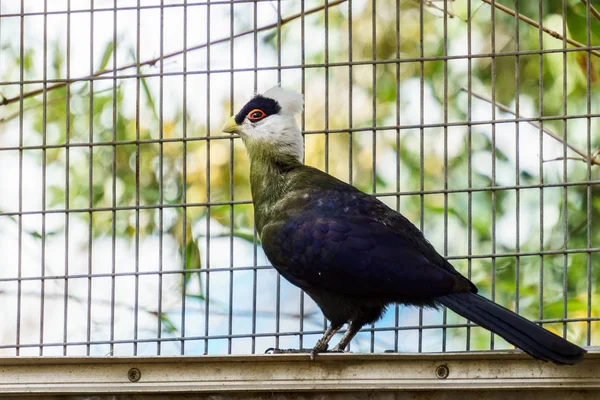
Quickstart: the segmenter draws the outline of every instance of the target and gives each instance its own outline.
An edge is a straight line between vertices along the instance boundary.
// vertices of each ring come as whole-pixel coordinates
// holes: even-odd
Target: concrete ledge
[[[135,394],[188,393],[283,392],[347,392],[396,391],[400,390],[457,392],[468,391],[526,390],[535,389],[551,394],[550,389],[596,391],[600,396],[600,352],[590,352],[582,363],[575,366],[559,366],[534,360],[520,352],[472,352],[466,353],[418,354],[322,354],[313,362],[305,355],[202,356],[198,357],[83,357],[22,357],[0,358],[0,394],[38,394],[37,398],[44,398],[40,394],[109,394],[126,393]]]

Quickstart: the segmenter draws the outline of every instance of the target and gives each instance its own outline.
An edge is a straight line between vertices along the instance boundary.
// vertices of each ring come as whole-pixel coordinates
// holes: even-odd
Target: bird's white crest
[[[296,115],[302,112],[303,106],[303,97],[299,93],[276,86],[266,92],[261,96],[275,100],[280,105],[280,110],[275,114],[271,114],[259,121],[253,122],[246,117],[239,127],[239,131],[251,155],[256,150],[267,144],[275,145],[278,153],[292,156],[300,162],[303,158],[303,152],[304,148],[302,135],[296,120]]]
[[[299,114],[302,112],[304,100],[302,95],[292,90],[286,89],[279,86],[275,86],[264,93],[263,96],[277,101],[281,108],[280,114],[293,115]]]

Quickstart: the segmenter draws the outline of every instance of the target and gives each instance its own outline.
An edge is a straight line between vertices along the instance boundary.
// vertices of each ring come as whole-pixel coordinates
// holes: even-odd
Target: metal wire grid
[[[263,352],[264,337],[278,347],[283,339],[293,338],[300,347],[310,346],[323,330],[307,328],[308,297],[299,294],[298,331],[281,330],[283,280],[277,275],[273,331],[258,331],[260,271],[271,271],[271,267],[260,262],[258,235],[254,229],[251,265],[235,266],[234,228],[237,207],[252,204],[248,198],[236,198],[234,182],[235,148],[236,138],[218,133],[220,122],[211,118],[212,98],[211,76],[229,74],[229,114],[233,114],[241,104],[234,101],[238,75],[251,72],[253,89],[258,91],[260,73],[274,72],[278,83],[285,71],[300,71],[300,91],[307,95],[307,70],[324,71],[324,129],[308,129],[305,113],[300,122],[306,137],[323,137],[324,169],[328,172],[337,155],[330,153],[330,135],[348,134],[348,182],[353,183],[355,172],[356,134],[371,133],[371,192],[383,199],[393,198],[399,211],[404,197],[418,196],[420,205],[417,224],[427,235],[425,204],[429,195],[443,195],[443,235],[441,252],[451,260],[466,261],[467,275],[472,278],[473,260],[491,259],[491,299],[496,299],[497,260],[515,258],[515,310],[520,311],[520,264],[523,257],[539,258],[539,322],[562,324],[562,335],[567,336],[568,323],[586,322],[586,345],[592,345],[592,323],[600,319],[592,314],[592,256],[600,250],[592,241],[592,187],[600,182],[592,173],[592,120],[600,116],[592,110],[592,56],[600,47],[590,45],[591,4],[587,2],[587,41],[583,47],[568,48],[566,18],[562,18],[562,48],[544,49],[544,31],[539,29],[539,49],[520,49],[519,14],[515,14],[515,50],[499,52],[496,43],[496,3],[491,1],[491,51],[475,52],[472,46],[473,1],[466,1],[467,54],[449,55],[448,21],[450,2],[440,4],[443,24],[443,55],[429,56],[425,53],[424,17],[433,3],[418,2],[420,56],[402,57],[401,46],[404,35],[399,16],[401,5],[399,0],[389,4],[375,1],[360,4],[371,8],[371,59],[357,59],[353,53],[355,0],[325,2],[310,9],[301,1],[299,14],[283,15],[281,0],[190,2],[128,5],[90,0],[89,8],[73,9],[70,1],[61,9],[49,10],[48,0],[43,0],[43,10],[27,11],[23,0],[18,11],[2,11],[7,2],[0,0],[0,44],[2,40],[2,20],[19,19],[19,60],[25,60],[25,18],[43,17],[43,79],[27,79],[23,62],[19,63],[19,79],[0,82],[0,89],[18,85],[18,95],[1,98],[0,107],[18,103],[18,144],[1,145],[0,154],[18,153],[18,204],[16,209],[1,209],[0,217],[17,220],[17,264],[8,275],[0,276],[0,285],[16,285],[16,311],[13,334],[0,343],[0,350],[17,356],[36,348],[41,356],[50,349],[60,347],[64,356],[82,350],[86,355],[95,354],[95,345],[111,354],[162,354],[164,343],[179,343],[180,355],[195,351],[211,353],[210,344],[223,339],[228,344],[218,352],[233,353],[235,339],[250,339],[247,353]],[[96,206],[90,189],[86,208],[70,205],[70,168],[64,170],[65,207],[47,208],[47,152],[53,149],[64,150],[66,166],[70,165],[71,152],[81,148],[89,150],[88,182],[91,189],[94,179],[94,148],[111,148],[111,156],[110,206]],[[402,121],[401,107],[407,101],[397,84],[394,125],[378,123],[378,102],[374,94],[371,103],[371,123],[355,125],[353,98],[354,77],[360,67],[370,66],[372,94],[378,93],[377,67],[391,65],[395,68],[396,82],[400,82],[402,65],[417,64],[419,68],[419,123]],[[568,114],[566,99],[560,116],[544,115],[544,55],[562,53],[563,71],[567,70],[567,55],[573,52],[586,52],[587,112],[582,114]],[[567,288],[568,255],[585,254],[587,258],[586,316],[573,318],[567,315],[568,293],[563,289],[563,318],[544,319],[544,256],[563,255],[564,284]],[[164,269],[165,211],[178,209],[183,215],[181,233],[185,238],[192,222],[188,216],[189,208],[205,208],[204,260],[202,268],[189,268],[184,253],[180,269]],[[88,141],[71,141],[71,86],[78,82],[89,83],[89,109],[94,110],[94,85],[109,81],[112,94],[112,139],[97,141],[94,130],[94,115],[90,110]],[[164,152],[168,144],[181,143],[183,183],[188,182],[188,144],[205,143],[206,201],[190,201],[183,189],[180,201],[166,202]],[[181,284],[180,324],[175,334],[164,335],[163,278],[170,276],[186,276],[192,272],[201,275],[204,300],[203,334],[189,334],[191,321],[186,310],[187,285]],[[112,43],[119,43],[119,33],[120,15],[126,12],[136,12],[136,64],[120,65],[117,44],[112,47],[112,66],[98,73],[94,62],[95,18],[99,13],[112,14]],[[441,330],[441,350],[446,352],[448,329],[466,329],[465,350],[471,350],[472,324],[450,323],[445,309],[440,323],[426,323],[423,309],[418,311],[417,323],[407,324],[400,320],[405,309],[395,306],[393,326],[373,325],[363,330],[370,352],[377,351],[377,335],[391,331],[393,351],[400,351],[404,332],[418,332],[416,351],[424,351],[424,331]],[[587,188],[587,247],[569,249],[567,220],[569,187]],[[563,191],[563,250],[547,250],[544,235],[544,194],[551,187]],[[544,139],[549,133],[544,124],[551,121],[563,121],[563,182],[544,182]],[[519,134],[521,123],[538,124],[539,183],[521,183]],[[455,60],[467,60],[467,114],[464,121],[449,120],[448,64]],[[568,144],[567,123],[571,120],[586,120],[587,149],[579,154],[588,160],[586,179],[570,180],[567,171]],[[520,59],[537,55],[539,72],[538,117],[522,117],[520,102]],[[520,245],[522,192],[539,189],[539,251],[522,251]],[[48,78],[48,16],[59,15],[66,17],[65,77]],[[458,127],[467,129],[468,169],[466,185],[457,189],[449,185],[449,129]],[[515,127],[515,185],[497,183],[497,126],[512,123]],[[497,251],[497,195],[503,192],[515,192],[515,252]],[[491,180],[488,186],[473,185],[473,127],[491,126]],[[24,152],[38,150],[42,153],[41,209],[23,210]],[[491,201],[491,252],[473,253],[473,195],[489,193]],[[395,131],[396,159],[395,191],[377,191],[378,135]],[[158,167],[159,187],[157,204],[141,204],[140,147],[146,145],[159,146]],[[183,116],[181,137],[168,137],[164,132],[165,78],[181,77]],[[466,194],[467,254],[449,253],[449,195]],[[89,16],[90,34],[89,76],[83,77],[71,75],[71,62],[83,62],[83,56],[71,54],[71,22],[74,15]],[[123,140],[116,135],[119,82],[135,79],[135,140]],[[229,267],[211,267],[212,214],[215,207],[229,208]],[[117,148],[134,145],[135,204],[121,205],[117,203]],[[443,135],[443,189],[428,189],[425,180],[427,131],[441,127]],[[473,61],[490,59],[491,89],[491,118],[475,119],[471,109],[478,97],[473,90]],[[420,175],[418,190],[401,190],[403,132],[418,130]],[[348,127],[330,127],[331,75],[341,68],[348,68]],[[64,216],[64,274],[48,274],[46,219],[55,214]],[[188,78],[203,75],[206,80],[205,135],[197,135],[188,127]],[[234,320],[235,272],[251,271],[251,329],[237,334]],[[140,220],[144,211],[157,211],[158,269],[141,270]],[[111,213],[111,264],[108,272],[94,272],[94,218],[100,213]],[[23,274],[23,218],[41,215],[39,274]],[[143,338],[139,333],[141,281],[145,277],[157,277],[156,336]],[[426,117],[426,63],[443,62],[442,121],[430,123]],[[74,341],[68,324],[70,315],[69,283],[79,279],[86,279],[86,339]],[[119,272],[117,257],[117,224],[119,212],[134,212],[134,269]],[[88,215],[87,273],[71,272],[68,254],[73,251],[69,238],[72,220],[82,214]],[[47,109],[49,92],[58,87],[65,87],[65,143],[47,143]],[[216,312],[211,305],[211,277],[218,273],[228,274],[227,332],[211,334],[211,313]],[[211,171],[218,160],[211,158],[211,143],[228,142],[229,200],[212,200]],[[93,283],[105,278],[110,280],[110,314],[108,337],[98,338],[93,333]],[[141,131],[143,80],[158,78],[158,137],[144,139]],[[48,283],[63,282],[62,340],[49,342],[44,339],[49,320],[45,317]],[[117,298],[116,288],[120,280],[134,278],[133,296],[125,301],[131,307],[134,326],[131,338],[117,338],[114,308],[124,301]],[[146,10],[160,11],[159,56],[141,63],[141,13]],[[514,57],[516,94],[512,113],[498,105],[497,63],[501,57]],[[31,311],[23,307],[25,283],[39,283],[39,341],[22,342],[24,314]],[[347,61],[330,60],[330,13],[333,8],[345,8],[347,23]],[[395,14],[395,57],[383,60],[376,57],[378,14],[387,11],[392,4]],[[25,143],[25,100],[42,96],[42,143]],[[294,20],[300,20],[300,64],[282,64],[282,25]],[[165,54],[165,10],[181,8],[184,50]],[[323,62],[308,62],[306,52],[307,33],[306,20],[311,15],[323,16]],[[195,46],[188,37],[188,11],[196,6],[205,10],[206,42]],[[275,31],[276,65],[259,65],[259,32]],[[253,56],[252,67],[236,68],[235,39],[252,35]],[[229,7],[229,37],[214,38],[211,26],[226,23],[211,17],[216,7]],[[252,3],[252,15],[244,16],[252,29],[236,34],[236,4]],[[213,67],[211,47],[229,42],[229,67]],[[264,26],[259,23],[259,3],[269,4],[276,14],[276,22]],[[188,53],[204,48],[206,68],[188,68]],[[181,71],[165,71],[165,60],[181,55]],[[139,351],[138,345],[156,343],[156,349]],[[567,72],[562,75],[562,92],[567,93]],[[543,2],[539,3],[539,25],[543,26]],[[513,114],[513,119],[497,115],[497,109]],[[494,335],[490,336],[489,349],[496,347]],[[185,348],[201,341],[200,350]],[[142,72],[141,66],[153,66],[154,70]],[[567,3],[563,1],[563,17],[567,12]]]

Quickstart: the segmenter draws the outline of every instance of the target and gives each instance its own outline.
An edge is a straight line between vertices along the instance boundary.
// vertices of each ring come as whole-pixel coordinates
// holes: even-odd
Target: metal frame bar
[[[561,368],[529,358],[521,352],[473,352],[469,353],[358,355],[354,354],[321,354],[314,363],[307,355],[276,355],[180,357],[129,357],[89,358],[67,357],[56,358],[44,357],[25,357],[2,359],[3,372],[0,376],[0,394],[55,394],[150,393],[251,392],[335,392],[414,390],[459,391],[466,396],[475,389],[485,389],[487,394],[499,390],[521,389],[542,391],[547,394],[551,390],[600,391],[600,354],[590,353],[581,364],[567,368]],[[302,371],[302,379],[298,377],[298,370]]]

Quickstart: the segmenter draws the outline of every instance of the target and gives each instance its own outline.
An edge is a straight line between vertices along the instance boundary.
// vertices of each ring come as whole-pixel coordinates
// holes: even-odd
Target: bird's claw
[[[310,357],[311,361],[315,361],[316,357],[318,353],[318,350],[314,348],[313,348],[311,352],[310,353]]]
[[[323,353],[328,351],[329,346],[325,341],[325,343],[320,340],[319,340],[314,347],[310,353],[310,357],[311,361],[314,361],[319,353]]]
[[[326,343],[324,344],[323,345],[321,341],[318,341],[314,348],[311,350],[310,355],[311,361],[314,361],[318,353],[326,352],[328,348],[328,344]]]

